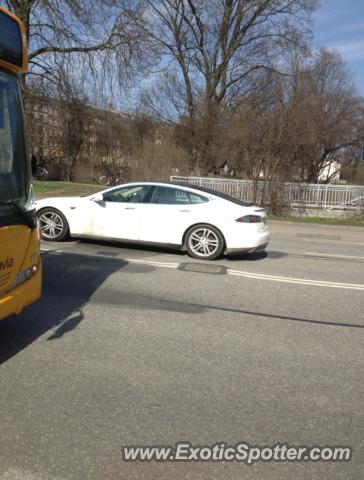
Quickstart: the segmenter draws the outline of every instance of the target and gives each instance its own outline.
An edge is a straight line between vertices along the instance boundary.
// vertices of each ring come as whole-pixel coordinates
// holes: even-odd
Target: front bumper
[[[39,269],[29,280],[25,281],[15,288],[0,297],[0,320],[5,318],[12,314],[17,314],[21,312],[23,308],[37,300],[40,296],[41,292],[42,275],[40,267]]]

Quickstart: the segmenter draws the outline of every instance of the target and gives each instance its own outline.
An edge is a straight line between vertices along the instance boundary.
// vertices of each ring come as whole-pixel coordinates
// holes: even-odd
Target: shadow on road
[[[115,249],[115,254],[118,252],[126,255],[128,249],[133,253],[135,252],[150,253],[154,255],[164,255],[169,254],[181,257],[181,262],[184,258],[189,261],[194,261],[188,255],[186,251],[170,246],[154,245],[130,243],[119,241],[112,242],[104,240],[82,239],[79,242],[85,245],[93,245]],[[231,261],[257,261],[262,260],[268,257],[277,259],[288,255],[283,252],[259,251],[252,253],[236,253],[225,255],[221,255],[216,261],[224,260]],[[110,255],[111,251],[106,252]]]
[[[255,311],[241,309],[220,307],[216,306],[211,306],[199,304],[190,304],[191,307],[214,310],[219,311],[231,313],[237,313],[255,317],[261,317],[266,319],[279,320],[285,320],[295,322],[337,327],[357,328],[360,329],[364,328],[363,324],[348,323],[322,320],[306,318],[285,315],[270,313]]]
[[[0,322],[0,364],[6,361],[33,342],[42,335],[51,329],[58,327],[47,340],[56,340],[77,327],[84,317],[82,308],[92,295],[104,282],[110,275],[129,264],[124,260],[65,253],[49,252],[42,256],[43,262],[43,290],[41,299],[33,305],[27,308],[19,315],[14,315]],[[58,301],[61,297],[62,301]]]
[[[189,257],[186,251],[180,249],[172,246],[153,244],[130,243],[125,241],[112,241],[88,238],[86,239],[80,239],[76,241],[66,242],[52,243],[53,248],[56,244],[57,249],[65,250],[68,246],[73,247],[75,243],[85,247],[99,247],[100,249],[96,254],[108,256],[115,256],[122,255],[128,257],[130,252],[130,256],[138,258],[140,256],[142,259],[145,255],[160,256],[173,255],[181,258],[181,261],[186,260],[190,262],[196,261]],[[268,258],[278,259],[289,255],[283,252],[273,251],[269,250],[268,253],[266,250],[250,253],[231,253],[222,255],[214,262],[227,261],[259,261]],[[49,242],[43,241],[43,244],[48,246]],[[93,248],[90,253],[95,253]],[[210,263],[206,260],[206,264]]]
[[[229,254],[225,259],[229,261],[235,262],[236,261],[257,261],[262,260],[268,257],[269,256],[268,252],[264,250],[265,251],[261,251],[250,253],[239,253]]]
[[[173,246],[169,246],[153,244],[139,243],[132,243],[125,241],[117,240],[119,241],[98,240],[87,238],[89,239],[80,239],[78,243],[86,245],[91,245],[108,247],[126,251],[128,250],[132,251],[150,253],[154,255],[159,254],[163,255],[168,254],[180,255],[182,257],[186,256],[186,252],[185,252],[178,248],[174,248]]]
[[[283,315],[279,313],[270,313],[262,311],[258,311],[229,307],[198,303],[193,303],[182,301],[178,301],[140,294],[120,292],[116,301],[114,295],[112,295],[114,306],[121,306],[145,311],[149,312],[154,310],[173,313],[177,312],[198,315],[211,311],[226,313],[239,314],[239,319],[244,320],[244,316],[251,317],[255,317],[268,320],[278,320],[333,327],[342,327],[364,329],[364,324],[358,323],[347,323],[339,321],[319,320],[319,319],[299,317],[287,315]],[[110,302],[111,299],[101,297],[100,300]]]
[[[149,311],[154,310],[185,313],[198,315],[212,310],[229,313],[235,313],[248,316],[259,317],[271,320],[279,320],[337,327],[364,328],[362,324],[349,323],[297,317],[270,312],[256,311],[205,304],[183,302],[146,295],[136,292],[99,288],[111,274],[122,269],[129,273],[150,273],[154,271],[154,267],[130,264],[126,261],[121,259],[64,252],[48,252],[43,257],[44,287],[42,297],[38,302],[24,310],[20,315],[10,317],[0,322],[0,364],[5,362],[50,330],[47,340],[54,341],[73,331],[84,320],[83,308],[92,296],[102,303],[106,302],[110,304]],[[212,272],[203,273],[224,273],[219,265],[205,264],[216,269]],[[195,264],[185,263],[192,266],[194,272]]]

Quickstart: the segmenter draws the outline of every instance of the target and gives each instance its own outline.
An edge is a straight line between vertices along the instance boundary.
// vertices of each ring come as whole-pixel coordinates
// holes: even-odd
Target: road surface
[[[42,299],[19,315],[0,322],[0,480],[173,479],[209,480],[360,479],[364,477],[363,419],[364,245],[333,240],[274,236],[266,255],[251,255],[205,263],[173,251],[120,246],[106,243],[76,242],[61,244],[43,244],[44,288]],[[355,449],[350,463],[258,463],[251,467],[241,463],[145,462],[127,463],[121,458],[122,445],[173,445],[178,441],[187,441],[195,445],[212,445],[218,442],[272,445],[278,442],[294,445],[344,445]]]

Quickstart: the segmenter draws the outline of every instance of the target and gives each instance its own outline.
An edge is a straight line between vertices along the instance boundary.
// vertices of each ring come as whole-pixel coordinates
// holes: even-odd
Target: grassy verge
[[[364,227],[364,218],[332,218],[310,217],[296,217],[276,216],[269,213],[268,218],[270,220],[276,220],[294,222],[298,223],[313,224],[344,226],[349,226]]]
[[[48,181],[34,181],[34,189],[35,197],[39,198],[51,196],[81,196],[90,195],[102,189],[102,187],[98,185],[84,184],[68,182]]]

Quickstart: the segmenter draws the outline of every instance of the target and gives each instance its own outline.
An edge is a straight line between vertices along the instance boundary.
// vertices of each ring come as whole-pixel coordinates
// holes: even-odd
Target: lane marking
[[[302,285],[323,287],[356,290],[364,291],[364,284],[355,284],[324,281],[290,277],[278,276],[267,274],[252,273],[244,271],[228,269],[227,272],[228,275],[237,276],[253,279],[279,282],[283,283],[298,284]],[[168,268],[177,269],[180,264],[174,263],[150,261],[146,260],[124,259],[127,261],[133,263],[145,263],[143,264],[158,266],[162,268]]]
[[[68,250],[66,249],[59,249],[45,248],[41,248],[40,251],[43,252],[51,252],[60,253],[64,253],[66,252],[67,254]],[[70,252],[73,253],[75,252]],[[86,253],[85,255],[87,255]]]
[[[310,252],[305,252],[305,255],[315,257],[334,258],[353,259],[364,260],[364,257],[362,256],[355,256],[335,254],[329,254]]]
[[[143,264],[153,266],[158,266],[162,268],[169,268],[176,269],[178,268],[180,264],[178,263],[163,262],[146,260],[140,259],[131,259],[123,258],[126,262]]]
[[[331,240],[315,238],[310,238],[298,237],[294,235],[284,234],[275,234],[271,233],[271,240],[273,240],[275,236],[278,237],[284,237],[287,239],[291,239],[297,241],[301,241],[307,243],[328,243],[338,245],[363,246],[364,242],[359,242],[344,240],[338,241],[340,240]],[[358,227],[361,228],[363,227]]]
[[[311,286],[334,288],[356,290],[364,291],[364,284],[356,284],[342,283],[322,281],[289,277],[285,277],[269,275],[261,274],[253,274],[249,272],[237,271],[231,270],[227,272],[229,275],[238,276],[244,277],[252,279],[272,281],[284,283],[297,284]]]
[[[293,284],[331,288],[344,289],[360,291],[364,291],[364,284],[357,284],[333,282],[308,279],[291,277],[279,276],[268,274],[263,274],[237,270],[228,269],[226,273],[232,276],[237,276],[252,279],[270,281]],[[128,262],[132,263],[148,265],[157,267],[177,270],[181,263],[166,262],[138,259],[122,259]]]

